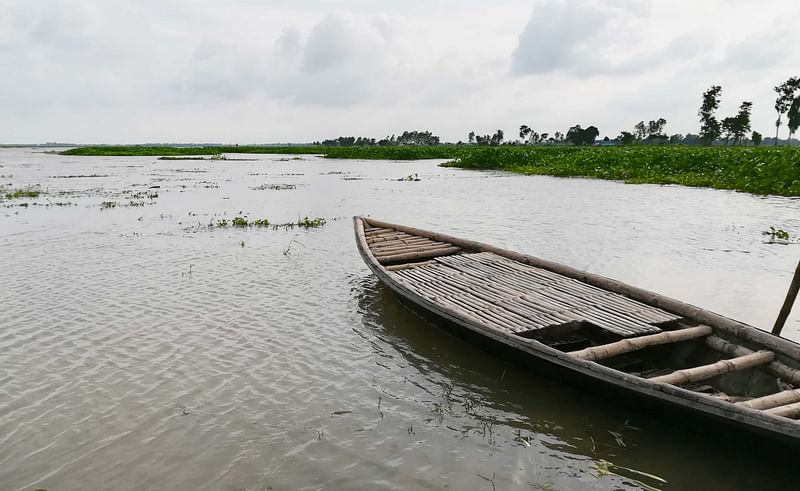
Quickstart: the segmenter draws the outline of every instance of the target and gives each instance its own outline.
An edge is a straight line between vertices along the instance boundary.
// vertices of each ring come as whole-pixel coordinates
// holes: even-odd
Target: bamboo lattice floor
[[[466,317],[492,327],[518,334],[575,322],[588,322],[625,338],[661,332],[658,324],[678,320],[678,316],[628,298],[546,270],[526,265],[489,252],[441,256],[407,269],[392,272],[402,282],[406,283],[423,297],[446,308],[454,309]]]

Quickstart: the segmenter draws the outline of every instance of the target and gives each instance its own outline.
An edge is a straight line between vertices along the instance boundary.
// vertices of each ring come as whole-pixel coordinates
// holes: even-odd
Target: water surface
[[[749,449],[733,448],[633,409],[615,405],[513,366],[451,338],[408,310],[370,274],[356,252],[350,216],[363,214],[476,239],[614,277],[768,329],[774,320],[798,258],[798,246],[766,244],[760,232],[772,225],[800,233],[800,201],[712,190],[442,169],[434,162],[329,161],[315,157],[239,156],[253,161],[159,161],[151,157],[65,157],[28,149],[0,149],[0,182],[15,188],[37,185],[46,193],[36,199],[0,202],[0,490],[271,489],[642,489],[641,483],[668,489],[767,489],[791,482],[790,470],[772,465]],[[329,219],[324,228],[312,230],[219,229],[207,225],[239,215],[285,223],[306,216]],[[795,311],[784,331],[788,338],[800,340],[800,316]],[[615,466],[606,476],[604,461],[664,478],[669,484]],[[273,184],[297,186],[292,189],[251,189]],[[396,180],[416,173],[419,183]]]

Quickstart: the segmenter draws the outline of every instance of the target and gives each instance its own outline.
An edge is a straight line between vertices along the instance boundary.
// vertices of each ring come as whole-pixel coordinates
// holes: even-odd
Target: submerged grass
[[[214,155],[222,153],[321,154],[328,158],[396,160],[451,159],[443,166],[483,170],[501,170],[524,174],[589,177],[624,181],[630,183],[674,184],[735,190],[759,194],[771,194],[789,196],[800,196],[800,148],[780,147],[704,147],[661,145],[639,145],[616,147],[521,146],[514,145],[491,147],[468,145],[440,145],[436,146],[364,146],[342,147],[306,146],[273,147],[253,146],[231,147],[154,147],[138,146],[116,147],[83,147],[62,152],[68,155]]]

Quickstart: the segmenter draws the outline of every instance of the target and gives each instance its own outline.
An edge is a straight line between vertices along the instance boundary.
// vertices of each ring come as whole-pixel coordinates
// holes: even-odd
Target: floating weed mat
[[[229,160],[224,154],[220,153],[216,153],[207,157],[177,156],[162,156],[157,159],[159,160]]]
[[[104,201],[100,203],[101,210],[114,208],[121,207],[142,207],[157,204],[153,201],[139,201],[129,200],[128,202],[108,201]]]
[[[109,175],[97,174],[91,174],[87,175],[54,175],[48,177],[55,179],[64,179],[85,178],[102,178],[109,177]]]
[[[761,235],[765,237],[764,243],[769,244],[775,244],[786,245],[794,243],[800,243],[800,236],[794,235],[780,227],[771,226],[767,229],[762,231]]]
[[[35,198],[39,197],[43,193],[36,189],[29,188],[27,189],[20,189],[5,191],[4,193],[0,194],[0,198],[7,200],[21,199],[30,198]]]
[[[3,203],[1,206],[4,208],[15,208],[13,207],[28,208],[29,206],[40,207],[64,207],[77,206],[77,204],[72,202],[66,201],[52,202],[46,201],[48,202],[35,202],[31,203],[27,202],[13,203]]]
[[[296,189],[297,185],[293,184],[264,184],[262,185],[249,188],[252,190],[291,190]]]
[[[158,198],[159,196],[158,192],[152,191],[135,191],[127,190],[122,193],[128,195],[132,199],[148,199],[153,200]]]
[[[223,218],[209,224],[207,229],[222,228],[271,228],[274,230],[282,229],[287,230],[297,228],[310,229],[319,228],[325,225],[327,220],[323,218],[313,218],[305,217],[294,222],[278,223],[272,223],[267,219],[249,219],[245,216],[237,216],[230,220]]]
[[[418,177],[418,174],[414,173],[416,174],[406,176],[395,180],[397,181],[418,182],[422,180]]]

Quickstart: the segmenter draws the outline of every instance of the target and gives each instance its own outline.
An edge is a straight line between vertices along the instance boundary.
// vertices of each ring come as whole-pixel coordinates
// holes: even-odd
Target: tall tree
[[[503,130],[499,129],[498,129],[495,134],[491,136],[490,143],[492,145],[501,145],[504,139],[504,134]]]
[[[703,93],[703,98],[701,106],[698,112],[701,121],[700,140],[704,145],[710,145],[721,135],[721,123],[715,118],[715,113],[719,106],[722,88],[718,84],[710,87],[707,91]]]
[[[674,144],[679,144],[683,142],[684,138],[682,134],[675,134],[669,137],[669,143]]]
[[[741,143],[745,136],[751,129],[751,120],[752,102],[746,101],[740,105],[738,114],[735,118],[735,124],[733,130],[734,143]]]
[[[657,139],[664,138],[663,131],[667,123],[666,119],[662,118],[657,119],[649,121],[647,128],[648,135],[647,138],[650,139]]]
[[[782,117],[790,108],[794,99],[794,94],[800,87],[800,77],[791,77],[785,82],[774,87],[774,91],[778,94],[774,107],[778,113],[778,117],[775,123],[776,128],[775,147],[778,143],[780,125],[782,125]]]
[[[599,130],[594,126],[590,126],[584,129],[579,124],[569,128],[566,136],[566,140],[576,146],[593,144],[599,134]]]
[[[583,133],[583,143],[589,145],[593,145],[596,139],[599,135],[599,129],[593,125],[586,128]]]
[[[566,134],[566,141],[574,145],[578,146],[583,143],[583,128],[579,124],[569,128]]]
[[[791,140],[794,134],[800,126],[800,96],[794,97],[794,99],[788,111],[788,117],[789,139],[791,145]]]
[[[760,143],[761,145],[763,139],[762,135],[758,132],[753,130],[751,138],[754,146],[760,146]]]
[[[636,139],[636,135],[630,132],[626,131],[622,131],[619,137],[617,137],[617,138],[621,144],[626,145],[632,144],[634,143]]]
[[[532,130],[528,125],[522,125],[520,126],[519,133],[520,138],[523,142],[523,143],[527,141],[529,135],[531,134]]]
[[[468,142],[471,143],[475,143],[476,136],[474,131],[470,131],[470,132],[468,135]]]
[[[641,121],[634,126],[636,138],[638,140],[642,140],[646,138],[648,133],[648,128],[643,120]]]

